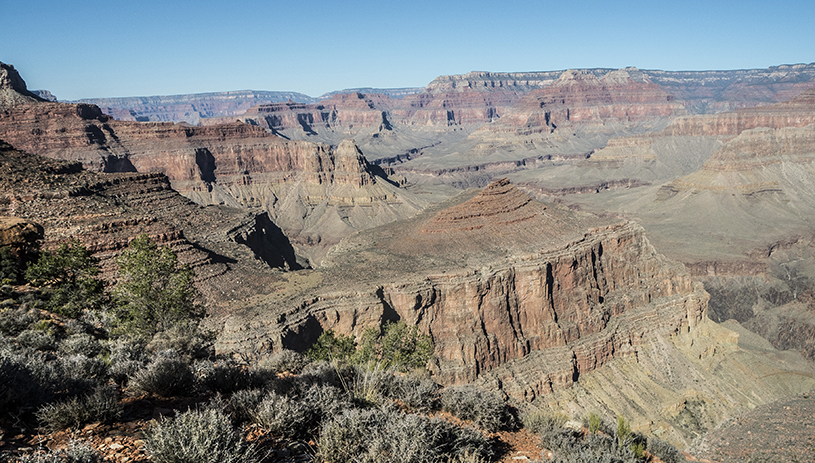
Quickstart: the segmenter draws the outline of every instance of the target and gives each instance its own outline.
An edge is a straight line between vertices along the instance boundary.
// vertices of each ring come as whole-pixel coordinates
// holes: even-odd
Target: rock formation
[[[45,100],[27,90],[25,83],[14,67],[0,62],[0,112],[15,106],[40,102]]]
[[[146,233],[159,243],[170,245],[184,262],[191,264],[196,274],[196,284],[205,296],[213,311],[224,310],[274,285],[275,273],[272,269],[298,268],[292,246],[264,213],[250,213],[236,209],[216,206],[203,207],[196,205],[172,190],[166,176],[158,173],[126,173],[102,174],[85,171],[79,163],[53,160],[19,151],[4,143],[0,143],[0,216],[14,217],[16,223],[36,223],[44,229],[43,248],[50,249],[70,239],[78,239],[100,259],[106,278],[115,279],[114,257],[136,236]]]
[[[531,133],[549,133],[561,126],[581,124],[601,124],[609,122],[632,122],[683,115],[685,109],[669,95],[635,70],[617,70],[598,78],[591,74],[574,71],[566,71],[557,80],[547,87],[532,91],[523,97],[499,123],[484,127],[487,132],[514,132],[520,135],[527,135]]]
[[[86,104],[38,103],[16,106],[0,113],[0,137],[19,149],[58,159],[80,161],[87,169],[104,172],[160,172],[168,177],[174,189],[202,204],[224,204],[237,207],[264,207],[269,215],[302,249],[304,255],[317,262],[328,247],[353,231],[381,224],[416,213],[425,203],[387,181],[385,172],[369,165],[353,141],[343,143],[335,150],[324,144],[301,141],[289,141],[269,133],[262,128],[238,122],[202,127],[195,127],[183,124],[116,121],[95,106]],[[358,96],[355,108],[342,113],[363,123],[371,108]],[[338,95],[336,101],[350,101],[348,96]],[[383,113],[374,111],[374,115],[383,123]]]
[[[561,354],[565,367],[540,377],[537,392],[567,387],[580,375],[591,371],[643,341],[647,331],[673,333],[695,325],[704,315],[706,297],[700,286],[694,286],[682,266],[666,260],[654,251],[635,224],[577,214],[537,202],[505,181],[496,181],[477,195],[469,193],[411,219],[360,233],[346,239],[330,252],[318,274],[319,288],[305,288],[300,295],[292,295],[229,318],[218,344],[222,350],[304,348],[314,341],[321,330],[329,329],[360,335],[365,328],[389,319],[402,319],[428,333],[434,341],[439,362],[435,369],[439,379],[447,383],[469,382],[511,360],[551,349]]]
[[[383,95],[365,95],[358,93],[338,94],[317,104],[307,104],[291,102],[260,105],[247,110],[238,120],[262,127],[273,132],[281,132],[292,129],[300,129],[306,135],[313,135],[326,129],[337,129],[343,127],[352,128],[356,126],[391,129],[386,110],[390,105],[389,98]],[[223,122],[225,118],[219,118],[201,121],[207,125]]]

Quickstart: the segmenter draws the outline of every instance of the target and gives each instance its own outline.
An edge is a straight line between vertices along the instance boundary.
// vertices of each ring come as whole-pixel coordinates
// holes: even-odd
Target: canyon
[[[102,259],[105,278],[115,279],[113,258],[142,231],[175,249],[196,270],[196,283],[211,309],[206,324],[220,333],[215,347],[223,354],[258,355],[289,349],[304,351],[326,330],[360,337],[365,329],[401,319],[432,338],[437,359],[428,368],[442,384],[473,383],[505,394],[516,402],[581,417],[591,412],[628,416],[636,428],[688,448],[716,426],[743,411],[815,388],[814,306],[815,259],[812,216],[815,145],[815,64],[779,66],[763,70],[677,72],[625,69],[593,69],[524,73],[476,73],[439,77],[423,89],[337,93],[319,101],[260,101],[258,95],[222,99],[181,123],[184,101],[167,97],[109,111],[89,103],[50,103],[29,92],[14,68],[2,65],[0,121],[0,214],[42,229],[46,248],[76,237]]]

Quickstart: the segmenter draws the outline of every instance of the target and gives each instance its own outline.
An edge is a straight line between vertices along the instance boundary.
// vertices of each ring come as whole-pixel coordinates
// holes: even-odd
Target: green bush
[[[103,283],[95,277],[99,274],[98,261],[78,240],[72,240],[52,252],[42,252],[37,261],[29,265],[26,271],[26,279],[36,286],[41,287],[48,296],[46,307],[50,311],[74,318],[78,317],[85,309],[99,309],[105,301],[105,296]]]
[[[117,260],[121,278],[114,291],[114,296],[117,303],[117,314],[120,320],[121,328],[125,333],[150,337],[161,331],[165,331],[180,322],[201,319],[204,315],[202,308],[195,303],[197,292],[193,285],[193,272],[188,266],[179,264],[176,254],[168,247],[159,247],[144,234],[133,240]]]
[[[372,409],[367,410],[351,409],[322,425],[318,442],[318,460],[330,463],[342,463],[352,461],[362,463],[386,463],[395,462],[428,463],[466,456],[490,457],[491,453],[490,443],[482,434],[471,428],[459,427],[447,421],[411,414],[403,414],[394,410]]]
[[[433,347],[429,336],[420,334],[417,326],[408,326],[403,320],[396,323],[387,323],[382,329],[374,328],[366,330],[363,334],[361,345],[354,358],[357,363],[377,362],[386,368],[395,368],[401,371],[407,371],[418,368],[424,368],[433,357]]]
[[[590,434],[595,434],[603,428],[603,422],[601,417],[592,411],[588,416],[587,421],[587,426]]]
[[[233,427],[229,419],[218,409],[206,409],[204,410],[191,410],[183,413],[174,419],[160,422],[145,432],[146,447],[153,461],[157,463],[255,463],[261,460],[254,446],[245,444],[243,438]]]
[[[356,342],[352,336],[337,334],[331,329],[322,333],[315,344],[306,352],[306,356],[313,361],[335,361],[333,360],[345,361],[349,360],[356,351]]]
[[[20,282],[24,273],[20,265],[16,256],[8,246],[0,247],[0,284],[16,284]]]
[[[480,427],[490,432],[501,430],[511,430],[517,428],[518,424],[517,419],[501,397],[488,391],[469,385],[446,387],[441,394],[441,401],[442,409],[464,420],[470,420]]]
[[[58,431],[72,427],[77,428],[86,424],[98,422],[105,423],[113,422],[121,416],[122,408],[118,403],[116,390],[111,387],[102,387],[86,397],[76,397],[66,401],[48,404],[40,408],[36,415],[42,426],[50,432]]]
[[[173,352],[165,352],[159,354],[148,366],[138,371],[129,381],[129,387],[133,392],[154,394],[163,397],[171,397],[179,395],[188,395],[194,391],[195,383],[195,378],[190,366]]]

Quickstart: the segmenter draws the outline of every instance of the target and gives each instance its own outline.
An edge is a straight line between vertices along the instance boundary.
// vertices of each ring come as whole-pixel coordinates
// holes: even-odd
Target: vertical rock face
[[[512,378],[503,378],[507,388],[521,398],[570,386],[577,378],[628,352],[655,333],[670,334],[693,327],[704,315],[707,295],[695,284],[681,265],[667,260],[654,251],[637,225],[583,215],[543,205],[503,180],[495,182],[478,195],[460,198],[412,219],[360,233],[345,239],[328,255],[320,272],[319,286],[228,318],[218,344],[220,350],[307,348],[324,329],[359,335],[368,327],[389,320],[404,319],[432,337],[439,363],[434,367],[439,379],[448,384],[475,380],[509,362],[532,355],[551,355],[557,358],[534,385],[512,388]]]

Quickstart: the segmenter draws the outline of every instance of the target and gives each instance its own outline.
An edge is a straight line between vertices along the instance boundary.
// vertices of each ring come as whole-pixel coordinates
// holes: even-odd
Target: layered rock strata
[[[271,134],[262,128],[238,122],[202,127],[180,124],[115,121],[96,106],[85,104],[38,103],[17,106],[0,113],[0,137],[22,150],[58,159],[80,161],[87,169],[105,172],[160,172],[168,177],[174,189],[201,204],[224,204],[236,207],[263,207],[271,218],[302,246],[311,259],[318,260],[326,248],[351,232],[411,215],[425,204],[388,181],[383,170],[370,166],[354,143],[349,141],[334,149],[324,144],[301,141],[289,141]]]
[[[133,237],[145,233],[158,243],[170,245],[195,271],[197,285],[214,311],[223,310],[273,286],[276,277],[273,268],[282,269],[298,267],[292,246],[264,214],[252,213],[225,207],[201,207],[181,196],[171,188],[167,177],[159,173],[126,173],[104,174],[85,171],[79,163],[53,160],[19,151],[0,141],[0,214],[40,224],[44,230],[43,248],[52,248],[71,239],[78,239],[101,260],[105,279],[115,279],[115,258]]]
[[[438,378],[447,384],[472,381],[510,361],[538,354],[558,359],[550,375],[541,377],[537,388],[540,393],[569,387],[578,377],[629,351],[655,333],[669,334],[692,328],[705,315],[706,295],[681,266],[658,255],[635,224],[574,213],[534,201],[504,180],[495,182],[478,194],[470,193],[425,212],[415,218],[353,235],[334,248],[314,277],[320,284],[228,317],[217,347],[222,351],[304,349],[325,329],[360,336],[365,328],[399,318],[432,336],[438,361],[434,368]]]
[[[673,97],[641,75],[632,74],[625,70],[612,71],[599,78],[591,74],[574,71],[566,71],[549,86],[531,92],[524,96],[500,122],[484,127],[485,131],[496,133],[510,132],[519,135],[528,135],[532,133],[549,133],[561,126],[580,124],[602,124],[608,122],[631,122],[677,116],[685,113],[683,106],[675,101]]]

